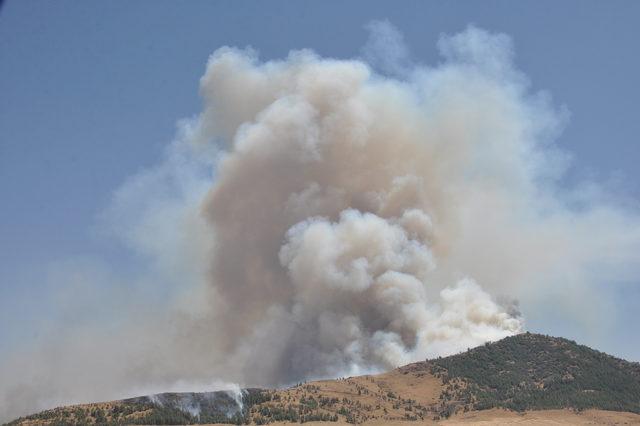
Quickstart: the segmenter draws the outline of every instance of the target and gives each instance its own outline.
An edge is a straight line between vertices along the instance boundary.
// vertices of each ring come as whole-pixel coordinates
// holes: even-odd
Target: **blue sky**
[[[254,47],[263,59],[282,58],[292,49],[310,48],[327,57],[348,58],[358,55],[368,36],[364,26],[373,19],[388,19],[403,33],[415,59],[425,64],[439,61],[435,43],[440,33],[458,32],[471,23],[487,30],[509,34],[516,44],[516,65],[529,76],[535,90],[548,89],[557,105],[566,105],[571,119],[557,143],[573,156],[573,165],[565,184],[585,178],[601,181],[636,205],[640,192],[638,165],[640,122],[638,110],[640,63],[637,52],[640,3],[631,1],[499,2],[391,2],[197,1],[186,3],[167,1],[112,2],[32,1],[9,1],[0,9],[0,221],[0,340],[14,344],[35,334],[55,311],[49,289],[43,288],[42,275],[49,266],[70,257],[96,256],[126,269],[129,255],[119,244],[101,236],[98,218],[117,188],[130,176],[159,162],[165,147],[175,134],[177,120],[200,112],[198,84],[209,55],[222,45]],[[635,333],[632,315],[640,305],[638,288],[631,283],[618,289],[615,295],[624,325],[596,342],[571,324],[529,323],[537,331],[584,339],[606,351],[640,361],[640,345],[628,333]]]

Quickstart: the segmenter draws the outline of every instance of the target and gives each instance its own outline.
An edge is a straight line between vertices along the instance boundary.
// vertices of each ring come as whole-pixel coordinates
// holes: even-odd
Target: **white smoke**
[[[287,268],[294,290],[291,318],[309,337],[299,336],[293,340],[307,343],[304,377],[309,374],[326,375],[328,371],[344,371],[347,366],[396,366],[437,354],[448,354],[521,331],[521,319],[512,317],[475,283],[469,279],[462,280],[453,287],[446,287],[434,301],[427,297],[430,273],[436,268],[432,252],[427,246],[431,232],[431,219],[420,210],[410,209],[404,211],[402,217],[385,219],[370,213],[363,214],[354,210],[341,211],[339,222],[331,224],[325,219],[311,219],[293,226],[288,232],[287,242],[280,251],[280,262]],[[341,351],[347,347],[351,348],[349,352]]]
[[[531,93],[526,76],[514,68],[511,39],[471,27],[458,35],[443,35],[438,43],[443,60],[435,67],[413,65],[399,35],[388,23],[371,25],[374,35],[364,55],[387,74],[383,77],[364,61],[325,59],[308,50],[291,52],[285,60],[260,62],[255,51],[223,47],[212,55],[200,84],[205,107],[199,117],[181,124],[181,133],[168,152],[166,163],[133,178],[118,191],[106,217],[129,247],[148,261],[149,271],[133,281],[170,288],[170,306],[139,312],[144,299],[117,311],[120,326],[102,330],[80,324],[61,331],[35,352],[22,352],[0,362],[0,410],[7,418],[59,403],[113,398],[142,387],[164,391],[180,380],[201,385],[216,379],[248,385],[282,385],[302,380],[385,369],[427,357],[448,354],[522,331],[524,323],[512,300],[517,299],[530,311],[552,294],[570,314],[582,319],[599,310],[584,310],[585,303],[602,303],[597,281],[638,277],[639,216],[581,191],[563,191],[558,184],[568,160],[552,145],[567,116],[543,93]]]

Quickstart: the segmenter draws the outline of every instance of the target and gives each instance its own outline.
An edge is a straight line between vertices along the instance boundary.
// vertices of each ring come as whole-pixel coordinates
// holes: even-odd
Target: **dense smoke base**
[[[514,88],[496,87],[495,70],[457,68],[415,75],[415,81],[403,82],[375,77],[363,62],[321,59],[311,52],[294,52],[283,62],[259,63],[251,52],[223,48],[213,55],[201,85],[208,106],[194,132],[202,145],[218,139],[228,143],[217,166],[219,174],[203,205],[204,215],[216,233],[212,262],[212,322],[223,331],[215,340],[224,353],[243,360],[245,379],[269,383],[285,383],[301,379],[396,366],[432,355],[449,353],[521,331],[522,322],[492,300],[470,277],[458,281],[438,273],[438,259],[447,257],[457,227],[460,190],[502,192],[501,185],[494,189],[494,164],[483,164],[472,157],[485,154],[485,143],[495,144],[498,152],[520,149],[525,155],[534,132],[518,118],[526,112]],[[443,41],[443,47],[455,55],[462,54],[454,39]],[[472,29],[465,37],[484,35]],[[450,123],[439,115],[453,114]],[[442,78],[454,80],[446,83],[436,81]],[[467,82],[470,73],[475,81]]]
[[[639,216],[600,200],[596,191],[563,193],[556,185],[567,160],[551,146],[565,115],[553,109],[545,94],[530,94],[526,77],[513,68],[510,38],[471,28],[455,36],[443,36],[438,44],[444,62],[433,68],[413,65],[401,38],[388,23],[373,23],[373,37],[363,52],[369,63],[378,64],[386,76],[374,72],[363,60],[326,60],[309,51],[292,52],[286,60],[260,63],[253,51],[222,48],[213,54],[200,84],[205,106],[199,118],[181,123],[181,134],[169,149],[166,163],[132,178],[117,193],[105,220],[133,251],[149,260],[145,275],[120,278],[136,290],[154,285],[171,295],[168,304],[149,304],[142,289],[116,308],[109,324],[81,323],[51,331],[52,338],[33,351],[22,351],[0,362],[0,411],[6,418],[56,404],[114,398],[161,391],[209,389],[216,379],[248,385],[280,385],[306,379],[378,370],[429,357],[447,354],[522,331],[523,322],[511,298],[518,298],[529,311],[552,297],[568,315],[598,323],[607,311],[606,299],[594,283],[638,277]]]

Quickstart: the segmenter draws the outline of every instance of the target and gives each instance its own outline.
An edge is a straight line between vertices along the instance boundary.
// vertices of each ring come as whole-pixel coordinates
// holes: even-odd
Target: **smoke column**
[[[164,163],[133,177],[117,191],[103,221],[134,252],[146,260],[146,273],[124,280],[161,283],[171,289],[171,300],[157,309],[141,309],[145,302],[134,297],[110,327],[76,326],[54,331],[55,338],[0,362],[0,410],[7,418],[52,405],[204,386],[219,380],[247,385],[278,386],[308,379],[378,371],[429,357],[445,355],[523,331],[524,323],[515,300],[531,311],[548,298],[556,298],[567,314],[588,322],[605,315],[608,303],[596,284],[602,280],[620,280],[638,276],[639,223],[637,214],[602,198],[595,187],[561,190],[559,183],[569,159],[552,145],[566,119],[565,111],[554,108],[547,93],[532,93],[526,76],[513,67],[513,47],[510,38],[471,27],[458,35],[443,35],[437,43],[443,60],[434,67],[413,64],[398,32],[386,22],[371,23],[372,37],[359,60],[326,59],[309,50],[293,51],[284,60],[261,62],[251,49],[219,48],[210,58],[200,86],[204,107],[199,117],[184,121]]]

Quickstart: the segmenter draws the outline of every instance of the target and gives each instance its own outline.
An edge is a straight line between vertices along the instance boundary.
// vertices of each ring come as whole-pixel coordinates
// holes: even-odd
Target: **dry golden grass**
[[[312,399],[320,404],[313,413],[340,414],[348,411],[355,422],[367,422],[375,420],[389,421],[414,419],[425,420],[433,417],[432,408],[439,403],[439,399],[443,386],[441,380],[414,365],[410,365],[387,373],[312,382],[283,390],[272,391],[272,400],[251,408],[255,419],[262,407],[267,407],[296,405]],[[328,403],[322,404],[323,400]]]
[[[567,410],[552,410],[532,411],[521,413],[503,410],[494,409],[492,410],[470,412],[455,416],[447,420],[439,421],[430,420],[410,422],[402,420],[371,420],[365,423],[368,426],[382,426],[443,425],[452,426],[467,425],[490,426],[525,425],[546,425],[550,426],[575,425],[640,425],[640,415],[631,413],[596,410],[589,410],[579,413]],[[350,424],[343,421],[333,423],[321,422],[309,422],[304,425],[317,426],[338,425],[342,426]],[[293,424],[285,422],[270,423],[276,425]]]
[[[626,412],[617,412],[598,410],[588,410],[578,413],[568,410],[548,410],[532,411],[521,413],[503,410],[494,409],[492,410],[468,412],[454,417],[448,420],[442,422],[442,424],[453,426],[458,425],[510,425],[514,424],[523,425],[633,425],[640,425],[640,415]]]
[[[424,363],[416,363],[382,374],[318,381],[302,384],[288,389],[268,391],[272,400],[252,406],[250,415],[253,422],[267,419],[261,411],[291,408],[308,420],[313,416],[324,415],[339,420],[335,422],[306,421],[310,425],[331,425],[364,424],[372,426],[387,425],[395,426],[428,425],[438,424],[449,425],[509,425],[513,424],[534,425],[627,425],[640,424],[640,415],[624,412],[589,410],[578,413],[568,410],[529,411],[521,413],[498,409],[479,411],[459,411],[447,420],[440,420],[438,414],[450,401],[443,402],[441,396],[445,387],[442,380],[432,375]],[[102,409],[108,413],[113,406],[123,402],[110,402],[58,408],[54,410],[59,414],[58,420],[75,420],[76,408],[81,407],[87,410]],[[53,421],[25,420],[20,425],[50,425]],[[136,418],[144,417],[146,410],[130,414]],[[291,422],[271,422],[270,424],[294,424]],[[93,419],[87,418],[87,424],[94,423]],[[464,382],[456,384],[464,387]]]

